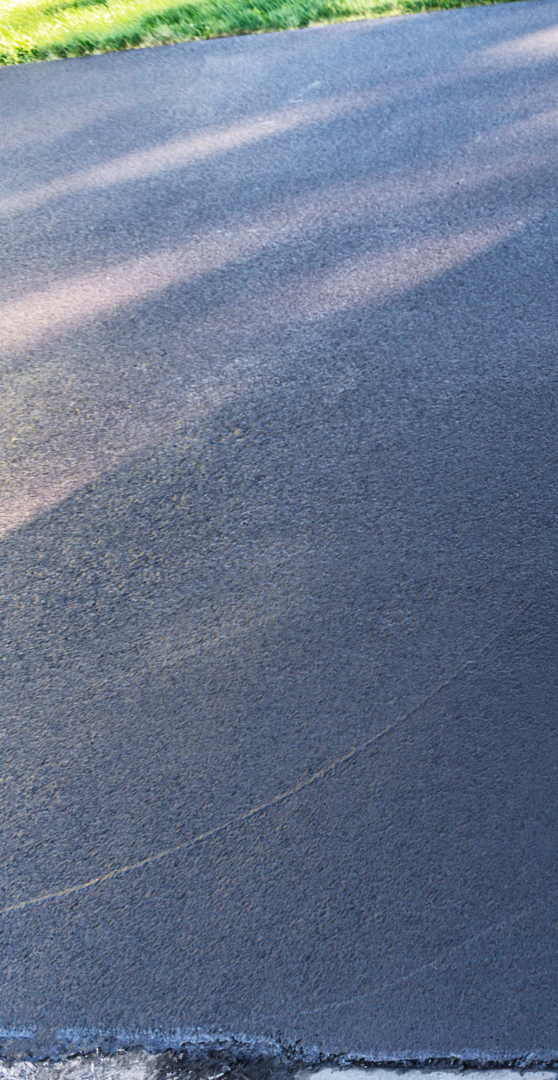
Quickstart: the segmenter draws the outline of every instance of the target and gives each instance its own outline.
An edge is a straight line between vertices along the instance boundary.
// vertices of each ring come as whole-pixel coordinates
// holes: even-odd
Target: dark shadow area
[[[276,1055],[249,1052],[240,1045],[226,1050],[210,1049],[196,1050],[192,1048],[166,1055],[160,1066],[160,1079],[170,1076],[179,1080],[208,1080],[213,1077],[217,1080],[271,1080],[290,1080],[295,1071],[295,1056],[292,1061],[286,1056],[282,1059]]]

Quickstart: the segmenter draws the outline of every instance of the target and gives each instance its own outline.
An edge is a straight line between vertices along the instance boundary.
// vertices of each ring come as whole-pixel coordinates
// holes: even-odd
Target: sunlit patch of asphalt
[[[370,105],[378,95],[352,95],[289,106],[275,112],[253,117],[235,124],[167,142],[146,150],[133,152],[101,165],[91,167],[47,184],[0,198],[0,215],[31,211],[52,200],[75,194],[147,178],[229,152],[239,150],[267,139],[291,132],[306,126],[334,119]]]
[[[181,250],[148,256],[24,298],[4,307],[0,340],[7,354],[35,343],[43,337],[80,327],[100,316],[114,313],[127,305],[236,262],[271,244],[294,237],[308,222],[304,207],[299,217],[277,219],[274,226],[239,230],[230,237],[211,235]],[[292,275],[286,284],[261,290],[257,303],[241,315],[255,332],[271,325],[309,323],[347,309],[380,304],[468,262],[524,229],[524,220],[508,219],[458,233],[435,236],[342,260],[334,269]],[[271,373],[269,361],[257,372],[242,364],[224,365],[218,373],[201,375],[185,390],[174,381],[165,417],[150,419],[140,410],[137,418],[133,406],[111,424],[110,437],[100,431],[102,451],[70,448],[56,456],[51,441],[44,479],[36,475],[23,486],[15,468],[16,486],[7,475],[0,507],[0,534],[4,534],[114,466],[132,447],[136,450],[155,445],[160,439],[203,414],[239,396]],[[57,429],[70,427],[76,390],[72,370],[60,359],[40,365],[40,371],[26,370],[16,376],[17,386],[5,385],[2,428],[6,447],[18,442],[18,433],[9,418],[10,405],[16,422],[21,424],[21,398],[24,385],[31,386],[35,404],[26,410],[41,415],[41,388],[48,379],[48,397],[58,405],[51,422]],[[238,312],[223,310],[210,318],[214,332],[220,324],[225,336],[238,322]],[[59,383],[62,400],[70,389],[70,400],[56,402],[55,388]],[[83,411],[94,411],[93,401]],[[79,443],[80,427],[74,423]],[[203,320],[197,326],[203,334]],[[170,391],[163,388],[163,399]],[[102,425],[106,429],[106,413]]]
[[[122,261],[6,300],[0,307],[0,347],[4,355],[0,416],[0,536],[11,531],[117,465],[128,453],[152,447],[173,432],[248,392],[271,375],[274,363],[268,358],[257,367],[240,357],[235,363],[215,361],[211,374],[192,365],[186,380],[149,387],[157,406],[149,413],[128,380],[125,410],[115,411],[112,403],[118,372],[89,370],[85,382],[56,343],[58,336],[83,330],[99,319],[127,311],[136,302],[160,296],[170,288],[203,279],[203,275],[230,270],[258,254],[298,240],[318,243],[322,230],[401,212],[459,192],[477,191],[486,183],[518,176],[525,171],[524,151],[529,146],[529,169],[544,167],[554,155],[557,110],[546,111],[522,121],[500,125],[496,134],[479,135],[464,147],[459,164],[448,163],[435,170],[368,183],[344,184],[272,208],[248,220],[232,216],[228,228],[215,228],[194,234],[180,247]],[[311,323],[331,313],[360,305],[379,305],[476,257],[536,221],[543,211],[531,204],[526,215],[491,221],[484,225],[367,252],[303,274],[292,271],[283,285],[259,291],[257,305],[248,302],[243,311],[221,309],[208,320],[225,335],[242,320],[252,330],[272,324]],[[140,179],[300,128],[369,108],[378,93],[308,103],[128,155],[61,180],[0,200],[0,209],[7,213],[39,206],[51,198]],[[547,57],[556,49],[556,33],[547,31],[496,46],[496,59],[506,63],[528,55]],[[43,342],[54,342],[53,355],[17,362],[25,350]],[[203,334],[208,322],[188,315],[192,328]]]

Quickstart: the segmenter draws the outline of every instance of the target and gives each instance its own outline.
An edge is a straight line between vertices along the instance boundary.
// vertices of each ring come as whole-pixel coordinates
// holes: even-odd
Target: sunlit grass
[[[493,0],[350,0],[189,0],[171,3],[165,0],[53,0],[0,0],[0,64],[11,64],[34,60],[59,58],[188,40],[264,31],[304,27],[313,24],[465,6],[477,2],[493,2]]]

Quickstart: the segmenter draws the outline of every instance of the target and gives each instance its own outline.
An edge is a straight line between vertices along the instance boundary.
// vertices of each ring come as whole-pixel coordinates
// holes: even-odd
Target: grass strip
[[[314,25],[381,16],[469,6],[495,0],[199,0],[170,3],[166,0],[29,0],[0,0],[0,64],[15,64],[29,61],[61,58],[183,41],[267,31],[300,28]]]

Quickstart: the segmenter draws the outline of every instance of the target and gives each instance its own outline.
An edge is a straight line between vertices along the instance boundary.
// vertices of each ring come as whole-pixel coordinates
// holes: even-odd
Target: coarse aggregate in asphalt
[[[236,1055],[210,1054],[196,1059],[170,1053],[150,1054],[141,1050],[127,1050],[108,1055],[99,1054],[79,1055],[66,1060],[33,1062],[27,1060],[0,1064],[0,1080],[396,1080],[480,1080],[479,1069],[459,1069],[367,1068],[351,1066],[319,1066],[309,1069],[270,1058],[252,1059]],[[520,1071],[508,1068],[492,1069],[482,1069],[482,1080],[556,1080],[556,1070],[529,1069]]]
[[[0,432],[1,771],[0,1058],[40,1058],[138,1047],[150,1052],[234,1045],[303,1062],[463,1063],[541,1067],[558,1061],[557,862],[558,639],[556,554],[558,462],[557,197],[558,2],[533,1],[28,65],[0,71],[2,257]]]
[[[479,1069],[424,1069],[402,1068],[394,1069],[347,1066],[319,1066],[309,1069],[270,1058],[251,1058],[228,1054],[210,1054],[196,1059],[170,1053],[151,1054],[141,1050],[127,1050],[108,1055],[99,1054],[81,1055],[55,1062],[50,1061],[34,1062],[27,1060],[0,1063],[0,1080],[396,1080],[480,1080]],[[482,1080],[556,1080],[556,1070],[529,1069],[520,1071],[508,1068],[492,1069],[482,1069]]]

